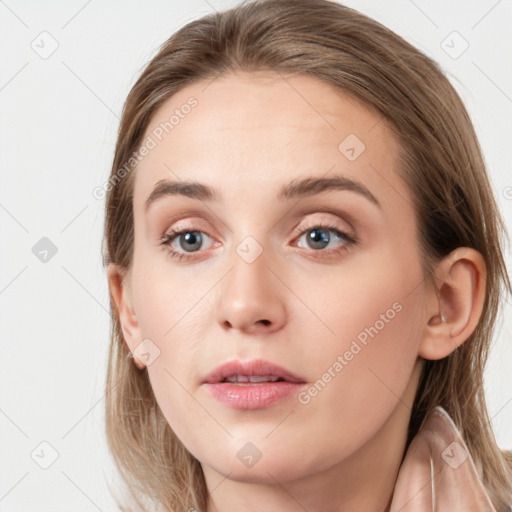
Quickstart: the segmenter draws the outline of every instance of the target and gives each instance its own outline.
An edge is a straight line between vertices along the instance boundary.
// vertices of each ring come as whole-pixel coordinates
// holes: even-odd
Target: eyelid
[[[311,203],[310,205],[308,200],[304,200],[302,207],[294,208],[289,212],[291,217],[302,220],[305,217],[314,214],[325,214],[335,218],[339,223],[340,219],[344,224],[348,225],[352,233],[354,232],[354,225],[358,225],[364,219],[360,219],[352,213],[353,205],[349,203],[346,208],[341,207],[337,205],[322,203]],[[172,215],[166,215],[164,209],[160,210],[164,214],[161,218],[168,225],[183,221],[195,221],[206,222],[210,225],[213,223],[219,222],[227,231],[233,232],[225,222],[214,212],[209,208],[205,210],[197,207],[185,207],[180,209]],[[290,218],[286,212],[272,225],[269,232],[274,230],[282,221],[286,221],[286,217]],[[215,229],[220,239],[218,230]],[[357,212],[358,206],[357,204],[355,207]],[[154,218],[158,219],[160,215]],[[160,224],[160,221],[156,221]]]
[[[295,215],[301,219],[315,214],[319,214],[325,216],[329,219],[333,217],[335,222],[343,222],[343,224],[348,226],[349,229],[353,234],[354,230],[354,224],[356,226],[358,217],[351,213],[351,208],[342,208],[337,206],[323,205],[313,205],[298,209]]]
[[[347,218],[351,220],[351,216],[345,215],[341,212],[333,213],[332,209],[324,208],[309,209],[300,213],[301,220],[293,229],[292,236],[296,236],[302,234],[305,229],[310,229],[319,225],[329,224],[331,228],[346,232],[352,237],[356,239],[356,234],[351,222]],[[213,229],[215,236],[210,234],[212,230],[203,226],[204,218],[196,211],[191,212],[184,212],[171,218],[169,222],[171,226],[164,231],[158,238],[160,241],[168,232],[183,231],[181,230],[200,231],[206,233],[212,238],[215,238],[221,241],[223,237],[219,235],[216,229]],[[310,216],[315,213],[326,214],[334,218],[333,220],[323,217],[319,219],[310,219],[302,220],[303,216]],[[342,221],[343,225],[337,225]],[[207,223],[211,226],[211,222]],[[191,218],[188,217],[191,213]]]
[[[303,234],[304,231],[310,229],[320,226],[323,226],[324,229],[333,229],[342,232],[346,233],[348,237],[357,238],[355,231],[350,223],[346,221],[341,225],[339,224],[341,219],[336,215],[336,220],[332,220],[328,218],[309,220],[299,223],[293,232],[294,236]]]
[[[160,241],[169,234],[173,234],[174,232],[187,230],[188,231],[199,231],[207,234],[209,237],[222,240],[222,236],[218,235],[216,229],[211,229],[211,222],[206,228],[204,218],[198,217],[195,212],[190,219],[187,215],[172,218],[165,224],[169,226],[164,230],[159,231],[158,234],[157,240]],[[210,234],[214,231],[215,235]]]

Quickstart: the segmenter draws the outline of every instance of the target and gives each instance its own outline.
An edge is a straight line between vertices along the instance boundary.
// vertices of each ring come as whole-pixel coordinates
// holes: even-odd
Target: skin
[[[225,74],[213,81],[191,84],[164,103],[151,120],[146,136],[193,95],[199,103],[137,166],[134,186],[135,258],[128,274],[112,264],[108,269],[109,288],[119,312],[124,338],[131,352],[147,337],[160,349],[160,355],[146,366],[158,404],[172,429],[202,466],[210,494],[207,511],[346,511],[388,511],[405,446],[408,423],[423,361],[445,357],[468,338],[478,323],[485,295],[485,265],[479,252],[461,247],[439,263],[433,281],[425,279],[420,265],[417,229],[410,193],[396,172],[398,144],[393,133],[379,116],[351,97],[312,77],[259,72]],[[255,411],[230,409],[216,400],[199,384],[204,376],[226,360],[268,359],[315,383],[366,327],[372,326],[396,302],[402,308],[307,405],[293,397]],[[305,198],[277,201],[277,190],[295,178],[332,176],[338,173],[363,183],[380,202],[380,208],[354,191],[334,190]],[[163,179],[194,180],[218,188],[222,201],[210,202],[179,196],[160,198],[145,214],[144,202],[157,182]],[[325,222],[357,237],[358,244],[334,253],[347,242],[334,236],[324,249],[308,244],[307,231]],[[190,259],[171,259],[160,238],[173,227],[202,232],[203,245],[191,253],[181,235],[171,245]],[[356,134],[367,148],[352,162],[337,148],[348,134]],[[235,249],[249,235],[261,245],[262,253],[252,264],[245,261]],[[245,467],[236,454],[249,441],[263,454],[253,467]],[[132,361],[141,369],[145,363],[136,358]]]

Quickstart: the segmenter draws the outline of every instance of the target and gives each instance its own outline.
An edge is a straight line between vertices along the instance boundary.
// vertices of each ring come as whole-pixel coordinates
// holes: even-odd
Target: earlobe
[[[117,314],[123,335],[124,341],[132,354],[141,340],[138,322],[133,308],[129,284],[130,280],[130,275],[114,263],[107,266],[107,276],[111,298]],[[134,357],[134,363],[140,369],[146,368],[143,363]]]
[[[419,348],[419,355],[425,359],[434,360],[441,359],[447,356],[468,339],[475,329],[480,319],[485,301],[486,285],[486,269],[484,259],[479,252],[471,248],[457,248],[439,263],[434,277],[435,283],[428,291],[426,324]]]

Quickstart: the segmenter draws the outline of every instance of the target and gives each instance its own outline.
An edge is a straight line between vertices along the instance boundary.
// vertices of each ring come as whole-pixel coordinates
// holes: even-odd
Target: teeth
[[[276,382],[280,378],[276,376],[249,376],[249,382],[263,382],[267,381]]]
[[[275,376],[258,376],[236,375],[225,378],[225,382],[251,382],[255,383],[262,382],[275,382],[279,380],[279,377]]]

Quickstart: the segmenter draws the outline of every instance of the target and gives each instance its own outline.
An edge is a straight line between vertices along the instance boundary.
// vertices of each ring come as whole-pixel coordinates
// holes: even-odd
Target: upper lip
[[[303,378],[280,366],[268,361],[260,359],[256,359],[247,362],[243,362],[235,360],[227,362],[217,367],[204,378],[202,383],[219,383],[225,378],[235,375],[258,376],[276,376],[281,378],[286,381],[296,383],[302,383],[306,382]]]

